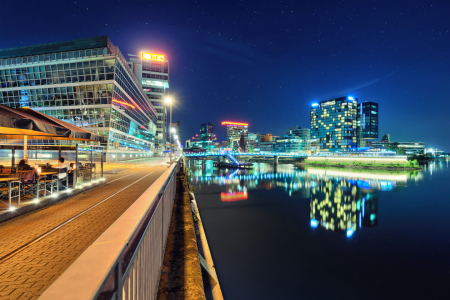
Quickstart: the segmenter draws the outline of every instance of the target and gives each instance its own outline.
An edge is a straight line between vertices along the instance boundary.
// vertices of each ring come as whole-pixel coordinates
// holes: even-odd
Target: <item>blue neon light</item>
[[[348,100],[354,101],[355,100],[354,97],[350,96],[348,96]]]
[[[311,227],[313,228],[317,228],[318,226],[318,221],[314,219],[311,219]]]
[[[312,103],[312,107],[316,107],[320,105],[317,103]]]

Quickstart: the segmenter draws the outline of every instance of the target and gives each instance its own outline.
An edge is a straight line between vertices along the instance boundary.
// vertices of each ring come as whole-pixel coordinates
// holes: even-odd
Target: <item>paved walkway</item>
[[[37,299],[66,268],[92,243],[167,169],[166,160],[158,159],[143,160],[127,163],[110,164],[109,169],[126,169],[115,174],[108,175],[106,184],[57,203],[53,205],[0,224],[0,299]],[[65,224],[68,220],[80,214],[80,216]]]

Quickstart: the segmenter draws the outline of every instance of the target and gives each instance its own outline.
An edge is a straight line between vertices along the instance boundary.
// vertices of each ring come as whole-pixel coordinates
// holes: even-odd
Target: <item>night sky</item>
[[[450,92],[450,1],[379,1],[372,0],[332,1],[172,1],[1,1],[0,22],[2,30],[0,34],[0,48],[6,48],[103,35],[108,35],[124,54],[137,54],[141,51],[164,53],[170,62],[170,90],[177,102],[173,112],[173,119],[181,121],[182,142],[199,131],[199,124],[212,121],[219,141],[226,140],[225,127],[220,125],[221,121],[249,122],[249,132],[281,134],[290,126],[298,125],[309,129],[310,103],[346,95],[358,97],[360,102],[373,101],[380,103],[379,141],[384,133],[391,133],[391,141],[424,141],[427,147],[435,147],[450,152],[450,110],[449,98]]]

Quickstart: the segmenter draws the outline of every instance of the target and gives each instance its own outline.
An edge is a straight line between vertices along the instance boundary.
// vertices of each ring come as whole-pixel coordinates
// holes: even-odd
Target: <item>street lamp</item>
[[[170,107],[170,121],[169,126],[170,144],[169,152],[170,154],[170,163],[172,163],[172,134],[170,132],[172,128],[171,129],[172,119],[172,101],[171,97],[166,97],[165,99],[166,105],[167,103]]]

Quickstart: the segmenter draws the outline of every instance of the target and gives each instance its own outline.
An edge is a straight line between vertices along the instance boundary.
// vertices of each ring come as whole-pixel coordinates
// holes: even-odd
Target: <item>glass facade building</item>
[[[248,124],[246,123],[230,122],[222,122],[222,125],[226,125],[227,127],[227,146],[232,149],[237,151],[240,147],[242,151],[245,151],[245,140],[248,136]],[[241,144],[241,136],[243,140]]]
[[[358,116],[357,110],[358,106],[358,99],[348,96],[322,101],[318,103],[313,103],[311,109],[311,140],[317,140],[321,151],[343,151],[356,150],[357,146],[358,132],[357,120]]]
[[[115,159],[116,149],[120,160],[124,160],[149,155],[153,152],[157,118],[156,112],[120,51],[106,36],[0,50],[0,104],[15,108],[28,107],[104,136],[106,159]],[[68,143],[63,141],[37,141],[31,142],[49,144]],[[114,142],[118,142],[118,148],[114,147]]]
[[[279,153],[289,153],[293,154],[304,153],[311,153],[310,134],[310,129],[303,129],[299,126],[294,126],[285,131],[284,135],[275,139],[274,148],[274,152]]]
[[[202,147],[203,148],[208,150],[212,150],[213,147],[214,149],[214,144],[213,146],[214,141],[213,124],[209,122],[200,125],[200,136]]]
[[[359,104],[358,113],[358,147],[366,147],[368,143],[367,144],[367,140],[370,139],[378,138],[378,119],[379,107],[378,103],[372,102],[365,102]]]
[[[164,56],[160,55],[153,61],[154,56],[146,56],[142,52],[140,56],[128,54],[129,57],[128,64],[139,81],[145,93],[150,100],[156,111],[157,117],[155,144],[155,149],[160,152],[165,150],[168,143],[167,122],[168,107],[166,106],[164,97],[169,87],[169,61],[165,60]],[[161,57],[163,59],[157,59]]]

